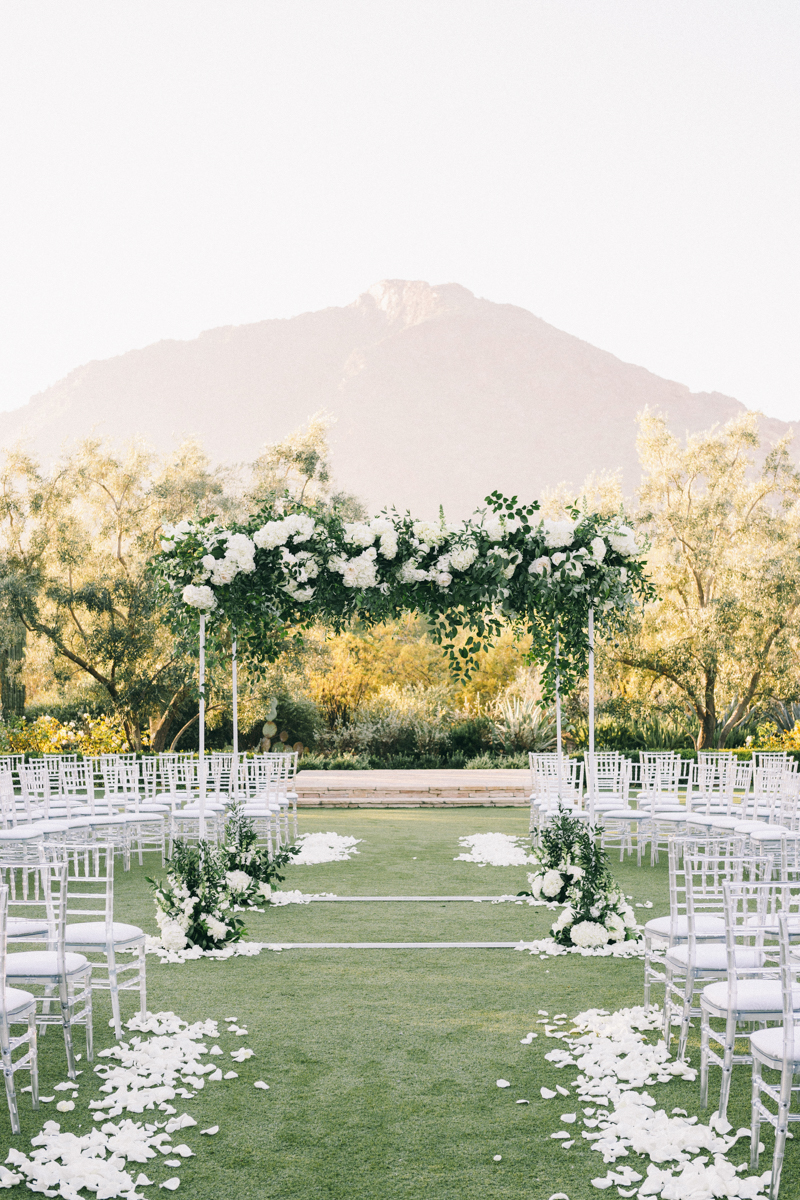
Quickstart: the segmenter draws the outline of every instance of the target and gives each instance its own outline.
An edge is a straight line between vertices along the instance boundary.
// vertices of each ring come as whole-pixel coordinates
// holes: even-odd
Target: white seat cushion
[[[724,919],[708,915],[704,916],[700,915],[695,918],[695,931],[698,936],[725,938],[725,924]],[[671,931],[670,920],[669,916],[649,920],[645,926],[645,932],[668,937]],[[675,922],[675,935],[681,937],[688,937],[688,918],[680,915]]]
[[[782,1016],[782,989],[780,980],[751,979],[737,981],[736,1012],[770,1012]],[[728,1010],[728,982],[716,982],[704,988],[701,996],[708,1006],[722,1012]],[[793,1010],[800,1010],[800,986],[793,991]]]
[[[47,920],[43,919],[8,917],[7,922],[7,933],[8,937],[21,937],[26,934],[33,934],[46,933],[48,930],[48,924]]]
[[[35,1002],[35,998],[32,994],[20,989],[9,987],[5,988],[5,998],[6,1010],[9,1018],[13,1019],[13,1014]]]
[[[626,821],[649,820],[651,816],[649,812],[638,809],[619,808],[617,809],[606,811],[602,814],[605,820],[622,820]]]
[[[675,811],[670,811],[660,812],[656,814],[654,819],[662,823],[675,824],[685,824],[689,816],[684,808],[681,812]]]
[[[55,977],[58,973],[58,956],[56,952],[46,951],[29,951],[8,954],[6,972],[8,978]],[[68,952],[65,956],[65,967],[68,975],[76,973],[87,967],[88,961],[83,955]]]
[[[727,957],[726,946],[719,944],[704,944],[696,947],[692,965],[700,970],[727,971]],[[736,964],[740,969],[763,966],[764,952],[756,949],[737,948],[735,952]],[[666,962],[679,968],[686,968],[689,957],[690,946],[687,943],[670,948],[666,956]]]
[[[18,825],[12,829],[0,830],[0,844],[12,843],[16,841],[28,841],[41,839],[43,832],[38,822],[36,827],[23,825]]]
[[[776,825],[766,826],[762,824],[760,828],[749,831],[749,836],[752,841],[779,841],[784,837],[788,840],[796,840],[800,839],[800,833]]]
[[[749,1035],[752,1051],[758,1052],[759,1056],[777,1063],[779,1067],[783,1057],[783,1025],[757,1031]],[[795,1024],[793,1032],[794,1036],[790,1044],[792,1061],[796,1063],[800,1061],[800,1026]]]
[[[106,943],[106,926],[103,921],[67,924],[65,939],[67,945],[78,946],[101,945]],[[128,942],[144,936],[143,932],[140,928],[126,923],[114,922],[112,927],[113,933],[113,940],[115,944]]]

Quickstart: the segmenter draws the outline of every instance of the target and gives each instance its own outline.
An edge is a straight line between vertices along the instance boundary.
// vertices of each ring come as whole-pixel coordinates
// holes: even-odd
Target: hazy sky
[[[205,329],[348,303],[379,278],[459,282],[483,297],[524,306],[556,326],[696,390],[721,390],[773,415],[800,419],[799,248],[800,4],[789,0],[274,0],[0,0],[0,408],[15,407],[80,364],[165,338],[190,338]]]

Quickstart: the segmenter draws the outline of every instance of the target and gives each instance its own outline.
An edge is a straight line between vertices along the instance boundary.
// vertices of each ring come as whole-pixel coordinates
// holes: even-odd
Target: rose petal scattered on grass
[[[506,1080],[501,1078],[496,1081],[496,1086],[501,1089],[507,1088],[511,1086],[510,1082]]]
[[[560,1120],[565,1123],[570,1124],[575,1123],[577,1115],[576,1113],[566,1113],[561,1115]]]
[[[180,1181],[179,1177],[172,1177],[160,1184],[160,1188],[164,1189],[165,1188],[172,1191],[176,1190],[180,1186]]]
[[[518,1099],[516,1102],[517,1105],[529,1105],[530,1103],[531,1102],[526,1099]]]
[[[212,1135],[216,1134],[219,1130],[219,1125],[215,1125],[205,1129],[199,1131],[201,1135]]]
[[[137,1177],[134,1183],[134,1187],[145,1186],[151,1186],[154,1181],[150,1180],[144,1173],[140,1173]]]
[[[542,1086],[540,1089],[540,1094],[543,1099],[551,1099],[556,1097],[557,1092]]]
[[[269,1090],[269,1086],[265,1081],[259,1080],[254,1082],[254,1088],[261,1090]]]
[[[60,1100],[56,1106],[57,1110],[61,1112],[68,1112],[74,1110],[75,1104],[73,1100]]]
[[[229,1071],[224,1074],[223,1079],[228,1080],[238,1078],[238,1073],[234,1071]]]
[[[497,1162],[502,1161],[502,1156],[500,1155],[496,1155],[494,1156],[493,1157],[493,1161]]]

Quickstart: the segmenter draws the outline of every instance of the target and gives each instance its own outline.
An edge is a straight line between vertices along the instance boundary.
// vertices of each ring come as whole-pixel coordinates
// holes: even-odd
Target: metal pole
[[[589,745],[589,777],[587,781],[589,793],[590,823],[594,823],[594,788],[593,784],[594,774],[595,726],[595,671],[594,648],[594,607],[590,606],[588,616],[588,634],[589,644],[588,667],[589,702],[589,727],[588,731]]]
[[[563,752],[562,737],[561,707],[560,688],[560,675],[557,667],[556,674],[556,715],[557,737],[557,770],[559,803],[562,798],[562,756]],[[556,663],[558,663],[559,653],[559,635],[558,628],[556,625],[555,653]]]
[[[238,677],[237,654],[237,642],[235,636],[232,642],[232,701],[233,723],[233,747],[232,782],[234,794],[238,794],[238,755],[239,751],[238,740]]]
[[[588,619],[589,652],[588,659],[589,707],[589,753],[593,756],[595,745],[595,670],[594,647],[594,611],[593,606],[589,608]]]
[[[206,832],[205,817],[206,799],[205,743],[205,644],[206,622],[205,614],[200,614],[199,674],[199,687],[200,691],[199,708],[199,838],[205,840]]]

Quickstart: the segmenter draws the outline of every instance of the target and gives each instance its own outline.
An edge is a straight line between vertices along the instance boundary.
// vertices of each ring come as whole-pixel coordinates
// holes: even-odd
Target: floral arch
[[[443,520],[421,521],[392,510],[366,521],[348,522],[322,507],[300,506],[287,499],[261,508],[244,522],[224,529],[211,518],[164,527],[161,549],[151,566],[164,588],[176,623],[200,630],[202,659],[206,628],[211,636],[226,628],[254,666],[275,660],[289,632],[319,620],[339,629],[355,618],[374,624],[411,611],[425,613],[454,670],[467,673],[476,656],[507,623],[533,638],[529,658],[542,666],[545,691],[551,695],[571,688],[590,666],[592,626],[608,631],[619,625],[626,611],[649,595],[641,549],[625,519],[572,509],[564,520],[542,519],[537,501],[524,506],[495,492],[471,518],[456,526]]]

